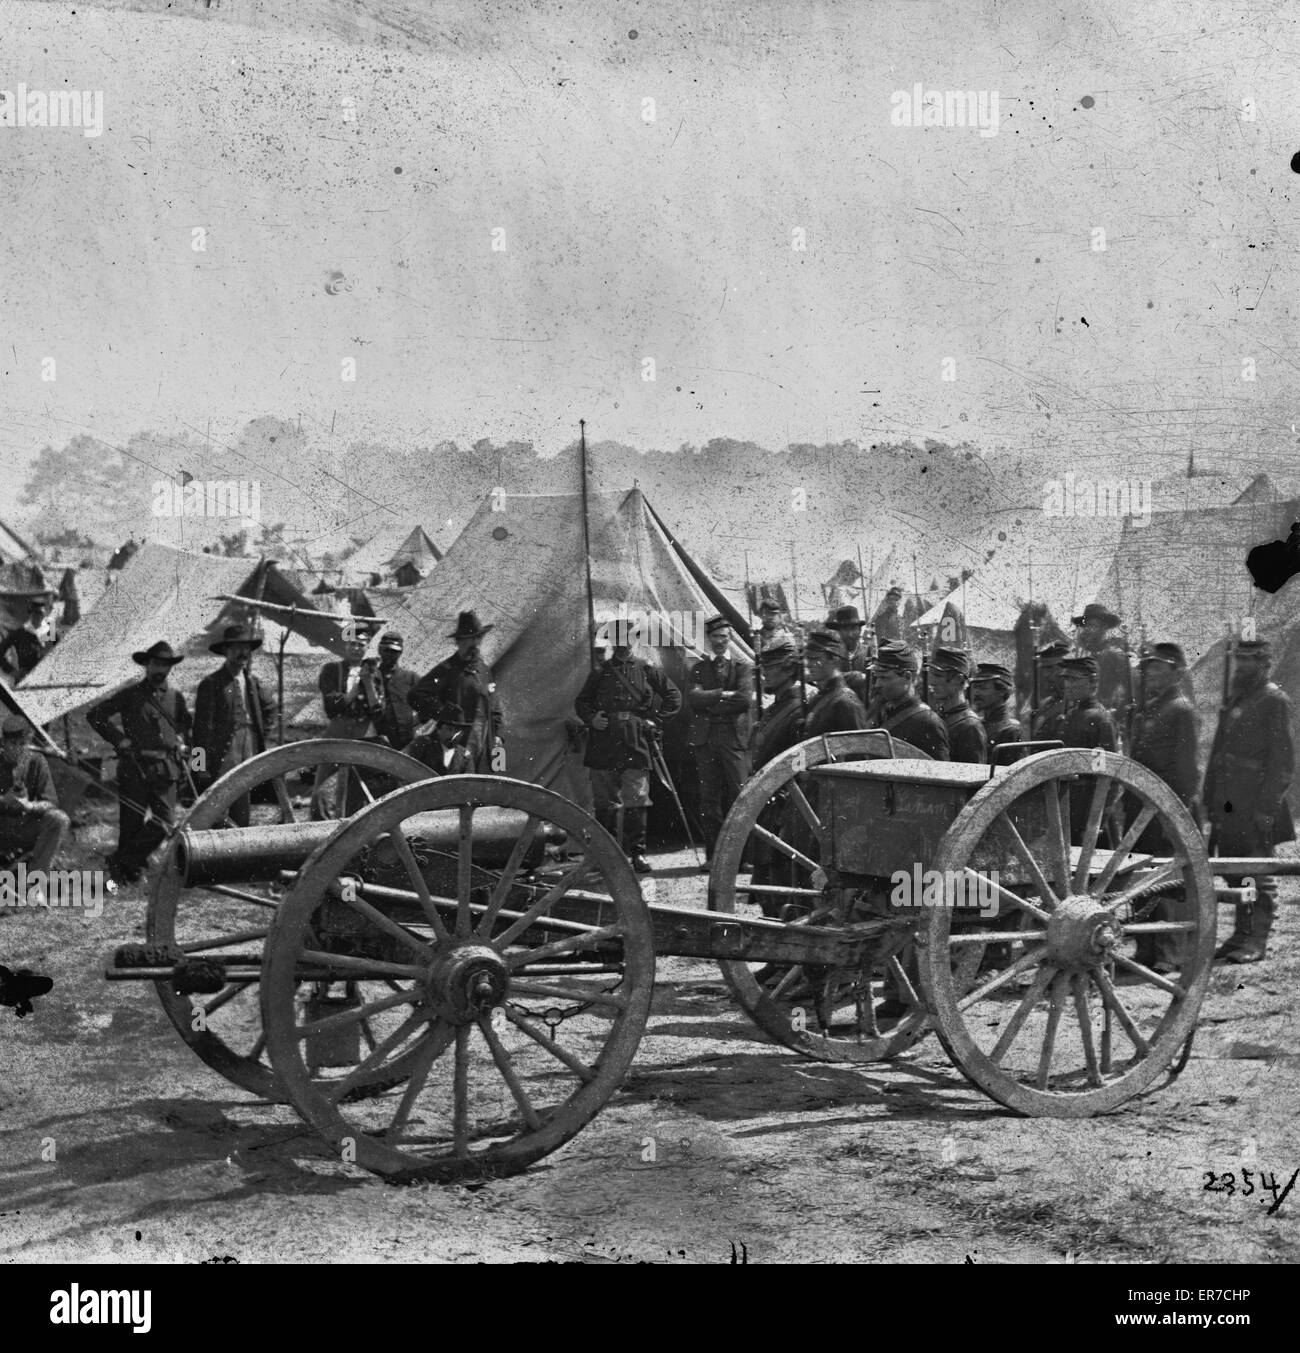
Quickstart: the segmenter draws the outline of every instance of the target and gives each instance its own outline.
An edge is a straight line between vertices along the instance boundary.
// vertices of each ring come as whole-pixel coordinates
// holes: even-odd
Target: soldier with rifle
[[[989,759],[993,765],[1007,765],[1018,757],[997,754],[997,749],[1004,745],[1014,745],[1024,741],[1023,728],[1011,709],[1014,678],[1012,672],[1003,664],[983,662],[978,664],[970,682],[970,702],[982,719],[989,743]]]
[[[1291,728],[1291,701],[1270,678],[1272,647],[1264,640],[1241,640],[1225,652],[1224,698],[1206,772],[1203,797],[1210,824],[1210,853],[1231,856],[1272,856],[1277,844],[1295,839],[1296,832],[1286,794],[1294,774],[1294,753]],[[1251,901],[1249,882],[1233,876],[1230,885],[1247,888],[1247,898],[1237,904],[1233,935],[1216,951],[1215,960],[1245,965],[1263,960],[1275,915],[1277,888],[1275,877],[1256,877]]]
[[[1036,741],[1060,740],[1066,714],[1066,705],[1063,692],[1062,661],[1070,655],[1069,645],[1062,641],[1053,641],[1037,650],[1034,663],[1036,694],[1031,722],[1031,740]]]
[[[950,760],[984,765],[988,762],[988,738],[982,719],[970,708],[965,698],[969,672],[967,655],[959,650],[940,647],[935,650],[930,669],[930,684],[934,699],[934,707],[943,719],[948,735]]]
[[[657,724],[675,716],[683,706],[680,689],[660,671],[632,655],[626,621],[609,622],[608,628],[615,631],[612,656],[590,673],[575,700],[575,711],[589,729],[584,764],[589,768],[596,820],[618,839],[620,814],[622,819],[622,845],[636,873],[649,873],[652,868],[645,854],[649,795],[649,774],[655,760]]]
[[[1193,704],[1181,693],[1180,680],[1187,667],[1183,650],[1174,643],[1157,643],[1141,655],[1138,709],[1133,728],[1131,758],[1160,776],[1199,823],[1198,719]],[[1160,974],[1175,972],[1181,967],[1181,946],[1177,934],[1139,934],[1135,959]],[[1174,851],[1158,821],[1153,821],[1136,841],[1136,850],[1165,857]],[[1150,921],[1174,921],[1177,896],[1168,892],[1151,901]],[[1130,806],[1129,822],[1139,809]]]
[[[191,719],[183,696],[167,684],[172,668],[183,659],[163,640],[144,650],[131,653],[133,661],[145,669],[142,680],[121,690],[92,709],[86,717],[91,728],[113,746],[118,761],[119,833],[117,850],[106,858],[110,876],[121,885],[136,882],[147,864],[149,856],[165,838],[176,808],[179,786],[188,753]]]
[[[831,613],[824,627],[838,632],[846,649],[844,676],[846,685],[854,692],[865,707],[870,704],[870,675],[873,658],[868,648],[862,641],[865,623],[854,605],[836,607]]]
[[[896,640],[880,644],[873,674],[874,688],[877,694],[872,706],[873,722],[868,725],[885,729],[898,739],[910,743],[937,760],[950,760],[948,731],[942,719],[918,697],[914,689],[919,667],[917,652],[909,645]]]
[[[756,772],[774,758],[803,740],[803,706],[800,698],[799,659],[792,639],[787,636],[785,640],[764,650],[760,658],[763,683],[773,699],[754,727],[750,743],[751,774]]]
[[[689,741],[694,751],[699,778],[699,800],[704,825],[706,857],[711,859],[719,830],[749,772],[747,749],[749,730],[748,717],[753,694],[754,667],[747,659],[727,654],[733,636],[729,622],[719,614],[705,621],[706,638],[714,656],[694,663],[689,673],[687,700],[692,713]]]
[[[818,695],[807,707],[804,728],[804,738],[831,732],[861,730],[868,726],[864,706],[845,681],[844,668],[847,658],[844,641],[836,631],[819,627],[809,634],[805,648],[806,671],[818,688]]]

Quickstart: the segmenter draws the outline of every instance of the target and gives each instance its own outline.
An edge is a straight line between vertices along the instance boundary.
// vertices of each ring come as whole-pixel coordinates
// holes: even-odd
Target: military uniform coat
[[[831,732],[861,730],[867,727],[866,712],[861,702],[847,685],[842,675],[837,675],[824,685],[808,707],[804,733],[805,738]]]
[[[963,699],[941,711],[948,738],[950,760],[985,765],[988,761],[988,739],[983,722]]]
[[[1060,740],[1066,712],[1064,700],[1054,696],[1050,696],[1041,703],[1037,712],[1032,718],[1031,729],[1031,736],[1034,741]]]
[[[169,686],[156,692],[146,680],[124,688],[88,712],[87,721],[93,730],[116,748],[125,739],[130,739],[132,746],[124,755],[124,763],[140,762],[149,767],[159,767],[158,776],[173,781],[179,780],[180,770],[176,752],[181,743],[189,740],[192,723],[184,698],[178,690]]]
[[[449,702],[461,709],[462,718],[471,725],[465,745],[477,767],[483,762],[494,739],[502,735],[502,719],[491,693],[492,673],[479,656],[466,660],[457,653],[432,668],[411,687],[407,699],[416,717],[423,721],[429,719],[438,703]]]
[[[377,731],[395,748],[402,749],[412,740],[416,720],[410,701],[410,694],[418,679],[416,673],[397,664],[390,671],[379,670],[384,682],[384,705],[382,714],[376,722]]]
[[[658,669],[630,656],[622,660],[611,658],[589,675],[575,700],[575,711],[589,728],[584,763],[589,768],[619,772],[632,768],[649,770],[651,766],[651,747],[644,720],[652,718],[662,722],[675,716],[682,708],[682,696],[677,686]],[[608,714],[611,720],[603,730],[591,727],[591,719],[599,710]]]
[[[321,669],[318,682],[326,715],[330,722],[327,728],[327,736],[365,738],[373,733],[375,722],[382,712],[383,680],[374,663],[369,665],[370,679],[374,686],[375,706],[368,706],[359,678],[361,664],[338,660],[327,664]],[[357,693],[348,695],[354,685]]]
[[[754,728],[750,748],[751,774],[803,739],[803,708],[797,687],[792,687],[777,697],[763,713]]]
[[[1204,800],[1218,849],[1228,854],[1270,850],[1276,843],[1295,839],[1295,828],[1286,793],[1295,772],[1290,700],[1276,684],[1268,681],[1245,695],[1232,698],[1220,716],[1205,776]],[[1256,826],[1257,818],[1272,818],[1271,830],[1263,831]]]
[[[1184,806],[1191,810],[1197,798],[1200,778],[1197,765],[1198,721],[1193,704],[1174,687],[1146,702],[1135,722],[1132,758],[1158,775],[1173,789]]]
[[[937,760],[951,760],[948,733],[944,721],[914,693],[897,704],[878,704],[879,726],[891,733],[896,739],[907,742]]]
[[[1095,696],[1074,703],[1063,722],[1060,737],[1066,747],[1091,748],[1100,747],[1111,752],[1117,751],[1118,745],[1116,726],[1110,711],[1104,707]]]

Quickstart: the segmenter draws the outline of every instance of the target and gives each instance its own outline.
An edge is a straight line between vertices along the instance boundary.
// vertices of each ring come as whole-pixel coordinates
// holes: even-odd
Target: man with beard
[[[965,694],[968,681],[969,663],[966,654],[956,649],[936,648],[929,668],[930,690],[936,711],[941,715],[948,735],[950,760],[985,765],[988,760],[988,741],[983,722],[966,701]]]
[[[490,774],[493,749],[502,745],[502,724],[500,712],[495,703],[492,674],[480,655],[480,640],[495,627],[481,624],[473,610],[459,613],[456,629],[448,636],[457,644],[455,653],[429,670],[410,690],[408,701],[417,718],[424,721],[432,717],[437,707],[449,702],[458,706],[470,726],[466,744],[473,771]]]
[[[1267,641],[1253,640],[1236,643],[1230,696],[1220,715],[1205,779],[1204,800],[1211,827],[1210,852],[1230,856],[1273,856],[1275,845],[1295,839],[1295,828],[1286,795],[1294,774],[1290,699],[1270,678],[1272,651]],[[1277,890],[1275,877],[1255,878],[1255,899],[1237,904],[1233,935],[1216,951],[1215,960],[1241,964],[1260,962],[1266,955],[1267,940],[1275,917]],[[1231,886],[1243,886],[1240,876],[1229,878]]]
[[[950,760],[948,732],[943,720],[915,694],[914,686],[919,669],[919,660],[915,649],[900,641],[891,641],[879,645],[873,676],[874,701],[869,726],[883,728],[897,739],[909,743],[936,760]]]
[[[165,838],[175,812],[178,788],[191,728],[190,714],[181,693],[167,685],[171,669],[183,659],[163,640],[148,649],[131,653],[133,661],[146,669],[143,679],[103,701],[86,715],[90,727],[113,746],[118,761],[119,833],[117,850],[107,858],[110,876],[120,884],[137,882],[151,854]]]
[[[1129,660],[1124,648],[1111,634],[1121,623],[1121,618],[1104,605],[1094,602],[1085,606],[1082,614],[1072,618],[1072,624],[1076,629],[1076,649],[1080,655],[1095,659],[1098,671],[1096,697],[1101,705],[1112,712],[1118,726],[1123,724],[1128,702]]]
[[[645,852],[653,737],[659,724],[676,715],[683,705],[680,689],[661,672],[633,656],[625,622],[609,622],[608,629],[615,631],[612,656],[589,674],[575,701],[575,711],[589,729],[584,764],[589,769],[596,820],[618,839],[618,816],[622,810],[622,846],[636,872],[647,873],[652,869]]]
[[[251,654],[262,645],[262,638],[243,626],[226,626],[222,639],[208,647],[224,659],[221,666],[200,681],[196,694],[193,745],[203,751],[201,770],[209,782],[268,748],[267,730],[275,718],[275,703],[250,670]],[[228,811],[232,822],[241,827],[249,824],[250,804],[247,794],[235,802]]]
[[[856,607],[850,604],[833,609],[825,626],[839,634],[844,644],[846,654],[844,672],[846,684],[866,707],[870,704],[870,676],[872,661],[870,653],[862,642],[864,622]]]
[[[415,716],[410,704],[410,694],[418,679],[416,673],[400,665],[400,658],[404,648],[403,636],[395,632],[388,632],[381,636],[378,646],[379,660],[379,675],[383,683],[383,710],[376,724],[378,733],[394,748],[400,750],[407,746],[414,734]]]
[[[1179,681],[1187,666],[1182,649],[1174,643],[1156,643],[1142,658],[1141,666],[1145,699],[1135,724],[1132,758],[1161,777],[1193,816],[1198,815],[1199,776],[1197,763],[1198,723],[1194,705],[1180,692]],[[1135,959],[1162,975],[1179,970],[1182,946],[1176,933],[1138,935]],[[1153,821],[1135,843],[1138,851],[1164,856],[1172,853],[1171,845],[1158,822]],[[1151,901],[1148,920],[1175,921],[1175,900],[1166,893]]]

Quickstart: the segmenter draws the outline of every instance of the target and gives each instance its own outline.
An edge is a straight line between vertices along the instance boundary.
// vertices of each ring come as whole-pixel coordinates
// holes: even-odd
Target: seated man
[[[28,723],[20,716],[7,716],[0,725],[0,856],[10,865],[24,860],[30,872],[50,870],[70,825],[69,817],[58,807],[56,791],[45,757],[28,746]]]
[[[447,701],[435,706],[433,712],[434,726],[432,732],[421,733],[412,739],[403,750],[406,754],[424,763],[438,776],[472,773],[474,768],[466,742],[467,734],[473,723],[465,718],[458,704]]]

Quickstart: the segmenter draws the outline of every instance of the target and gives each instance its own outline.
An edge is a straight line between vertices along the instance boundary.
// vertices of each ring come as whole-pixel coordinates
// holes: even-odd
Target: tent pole
[[[580,471],[583,539],[588,619],[586,646],[591,670],[595,671],[594,643],[595,639],[594,597],[591,570],[591,556],[589,531],[588,481],[587,451],[585,437],[585,419],[580,419]]]

